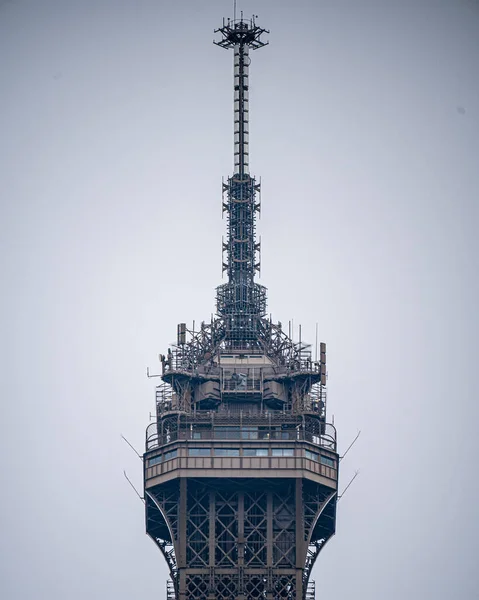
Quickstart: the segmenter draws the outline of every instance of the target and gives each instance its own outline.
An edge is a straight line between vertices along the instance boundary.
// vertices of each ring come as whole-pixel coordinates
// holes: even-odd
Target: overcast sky
[[[167,572],[160,552],[144,533],[143,506],[123,477],[123,468],[141,490],[141,463],[119,437],[122,432],[141,452],[157,380],[145,379],[146,367],[158,372],[158,356],[174,340],[177,322],[208,319],[214,308],[214,289],[221,281],[221,177],[232,173],[232,54],[212,45],[213,29],[232,13],[233,0],[4,0],[0,2],[0,126],[2,382],[2,461],[0,595],[4,600],[164,599]],[[341,489],[359,467],[361,473],[339,504],[337,534],[328,544],[316,565],[317,598],[384,600],[470,600],[479,597],[478,386],[476,382],[478,347],[479,2],[471,0],[238,0],[238,6],[271,31],[269,46],[251,55],[251,172],[263,178],[262,273],[274,319],[303,324],[303,338],[314,340],[315,322],[328,346],[329,417],[334,415],[343,452],[360,428],[362,435],[342,466]]]

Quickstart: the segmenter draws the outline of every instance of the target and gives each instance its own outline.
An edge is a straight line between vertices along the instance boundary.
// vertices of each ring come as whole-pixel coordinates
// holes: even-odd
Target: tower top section
[[[213,43],[225,49],[234,49],[234,134],[235,138],[234,155],[235,175],[243,176],[249,173],[249,67],[250,63],[249,52],[250,48],[254,50],[263,47],[269,43],[261,40],[261,36],[270,32],[257,26],[254,17],[250,20],[239,19],[223,21],[223,26],[214,32],[222,35],[220,40]]]
[[[249,167],[249,81],[250,49],[258,49],[268,44],[260,38],[267,30],[256,25],[254,18],[247,20],[241,19],[223,21],[223,26],[214,32],[221,34],[221,40],[213,42],[222,48],[234,50],[234,173],[223,186],[223,209],[227,217],[227,240],[223,244],[223,270],[228,274],[228,283],[217,287],[217,312],[224,322],[226,340],[236,345],[256,346],[258,342],[259,323],[266,313],[266,289],[254,281],[255,274],[260,268],[260,245],[256,240],[256,216],[260,209],[260,203],[257,195],[260,191],[260,186],[250,174]]]
[[[208,323],[202,322],[200,328],[187,328],[186,323],[179,323],[177,344],[170,348],[167,355],[161,355],[163,385],[158,393],[158,415],[176,410],[186,414],[195,414],[194,419],[211,411],[217,412],[234,410],[269,418],[264,411],[277,411],[278,416],[311,413],[318,436],[324,427],[326,416],[326,353],[324,344],[316,345],[314,361],[310,345],[304,342],[299,327],[299,341],[295,341],[292,322],[287,333],[267,315],[267,289],[256,281],[256,275],[260,269],[260,244],[256,237],[256,219],[260,209],[260,183],[249,171],[248,137],[249,133],[249,83],[250,51],[264,47],[268,43],[261,38],[269,32],[257,25],[254,18],[247,20],[223,20],[223,26],[214,31],[219,39],[214,44],[226,49],[233,49],[234,81],[234,172],[223,183],[222,209],[227,221],[226,237],[223,241],[223,268],[228,280],[216,288],[216,316]]]
[[[215,33],[221,33],[223,37],[220,41],[214,41],[215,44],[224,48],[231,48],[238,44],[245,44],[254,49],[260,48],[268,44],[260,39],[262,34],[268,34],[269,31],[256,25],[254,16],[249,20],[245,20],[242,16],[240,20],[223,19],[223,26],[215,30]]]

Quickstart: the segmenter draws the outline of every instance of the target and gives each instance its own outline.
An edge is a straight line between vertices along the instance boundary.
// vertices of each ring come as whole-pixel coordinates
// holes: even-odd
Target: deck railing
[[[281,424],[272,420],[270,423],[261,422],[254,425],[250,422],[240,425],[236,425],[230,422],[227,426],[219,422],[209,422],[207,427],[204,421],[189,422],[151,423],[146,430],[146,452],[175,441],[230,441],[263,443],[267,442],[306,441],[329,450],[336,451],[336,430],[332,424],[322,424],[320,430],[308,426],[308,422],[296,424],[290,422]]]

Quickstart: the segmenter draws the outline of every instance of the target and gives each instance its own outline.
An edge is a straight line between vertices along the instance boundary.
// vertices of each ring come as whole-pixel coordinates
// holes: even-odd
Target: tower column
[[[183,568],[187,566],[186,557],[187,531],[187,479],[183,477],[180,480],[180,494],[178,500],[179,507],[178,520],[178,558],[177,560],[179,569]]]

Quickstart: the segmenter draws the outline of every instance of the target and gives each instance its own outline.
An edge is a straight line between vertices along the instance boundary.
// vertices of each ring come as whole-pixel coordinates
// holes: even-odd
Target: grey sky
[[[120,439],[121,432],[140,450],[154,399],[154,380],[145,379],[146,366],[157,368],[157,357],[174,339],[177,322],[207,319],[214,308],[214,288],[220,281],[221,216],[220,183],[232,170],[232,54],[212,46],[213,30],[232,10],[232,1],[88,0],[14,0],[0,2],[0,154],[2,299],[2,513],[0,596],[6,600],[53,600],[163,598],[167,573],[160,553],[144,534],[143,507],[123,478],[123,467],[141,489],[141,463]],[[328,346],[329,415],[334,414],[343,451],[360,427],[361,438],[342,466],[341,488],[359,467],[361,474],[339,504],[338,532],[321,555],[314,573],[318,598],[387,600],[468,600],[478,597],[478,516],[477,365],[479,130],[479,3],[471,0],[367,0],[306,1],[240,0],[238,6],[271,31],[270,46],[251,56],[251,171],[263,179],[262,270],[273,318],[303,324],[303,336],[313,340],[315,322]]]

